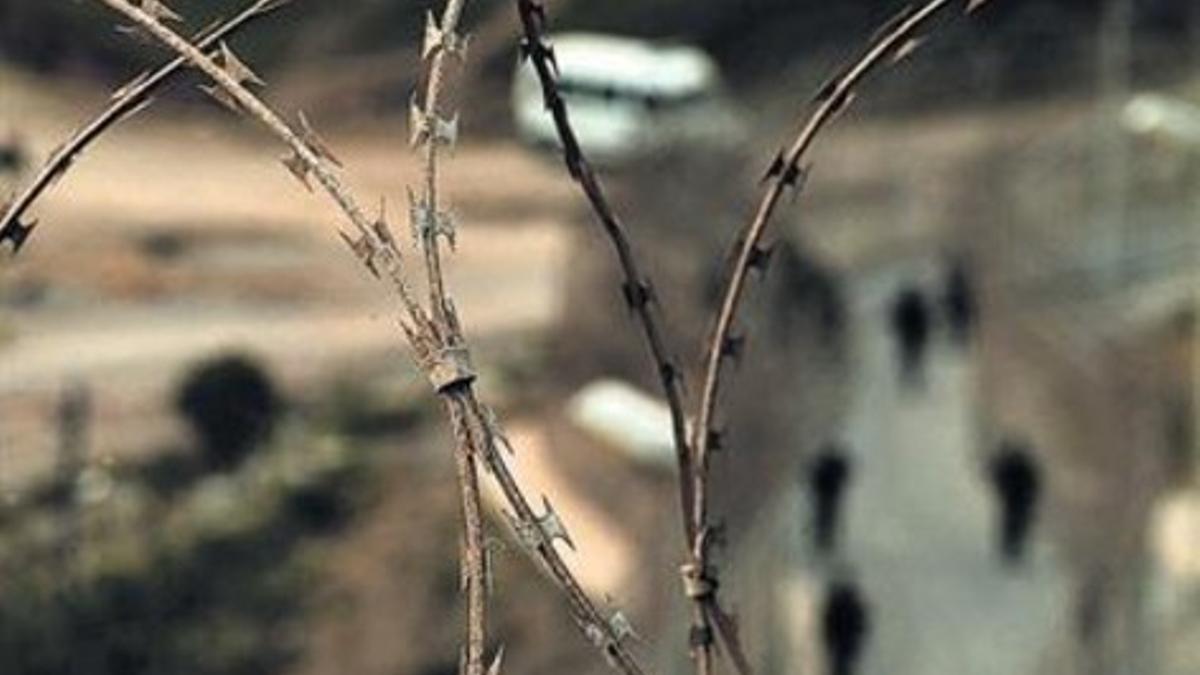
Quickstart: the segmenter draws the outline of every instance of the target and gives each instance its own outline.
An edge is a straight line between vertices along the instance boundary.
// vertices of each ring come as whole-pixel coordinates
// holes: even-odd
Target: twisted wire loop
[[[714,577],[710,575],[699,565],[693,562],[682,564],[680,570],[684,589],[684,593],[687,598],[694,600],[706,600],[714,596],[720,582]]]
[[[429,362],[422,367],[437,393],[442,394],[453,388],[462,386],[474,382],[477,378],[477,374],[472,365],[470,351],[465,345],[459,344],[440,348],[435,352]]]

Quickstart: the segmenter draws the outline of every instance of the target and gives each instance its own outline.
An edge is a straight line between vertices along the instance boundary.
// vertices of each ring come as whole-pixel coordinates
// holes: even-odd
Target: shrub
[[[237,464],[258,445],[270,437],[280,412],[281,402],[266,371],[255,360],[239,355],[226,355],[200,363],[187,374],[179,388],[176,400],[177,410],[189,423],[201,444],[206,461],[214,468],[228,468]]]

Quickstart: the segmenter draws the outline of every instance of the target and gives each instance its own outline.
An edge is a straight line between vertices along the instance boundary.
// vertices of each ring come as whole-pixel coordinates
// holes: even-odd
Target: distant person
[[[943,307],[952,336],[959,345],[966,345],[973,331],[977,313],[975,290],[964,260],[960,258],[952,261],[949,267],[943,299]]]
[[[835,549],[837,539],[839,518],[844,493],[851,476],[852,467],[850,459],[845,450],[835,443],[829,443],[823,447],[808,468],[808,479],[810,491],[810,499],[814,516],[814,542],[819,553],[826,554]]]
[[[918,288],[910,286],[900,291],[893,302],[891,312],[891,326],[901,359],[900,374],[904,382],[911,385],[920,382],[921,372],[931,332],[931,317],[926,302]]]
[[[1007,440],[990,462],[990,477],[996,492],[999,508],[999,552],[1003,561],[1010,565],[1018,564],[1022,559],[1036,515],[1041,489],[1038,465],[1024,444]]]
[[[854,583],[848,579],[833,582],[826,595],[822,618],[822,638],[828,675],[853,675],[866,646],[870,631],[869,608]]]

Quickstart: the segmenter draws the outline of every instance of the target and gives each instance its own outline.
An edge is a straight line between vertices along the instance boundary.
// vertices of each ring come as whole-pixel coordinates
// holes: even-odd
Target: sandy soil
[[[21,256],[0,268],[0,394],[3,484],[10,486],[44,467],[53,438],[49,422],[56,393],[67,379],[83,379],[94,387],[99,410],[95,433],[97,454],[127,453],[171,435],[161,402],[188,363],[220,350],[243,350],[259,355],[293,388],[335,372],[347,362],[400,357],[389,297],[349,256],[335,234],[339,216],[324,200],[303,190],[277,162],[278,149],[223,111],[167,106],[124,123],[86,154],[32,214],[42,223]],[[553,163],[511,144],[462,147],[445,165],[448,197],[461,222],[460,250],[449,269],[456,298],[473,339],[528,334],[544,328],[559,311],[558,283],[566,247],[561,215],[572,207],[570,188]],[[327,134],[347,167],[346,178],[369,209],[385,198],[393,227],[406,239],[404,185],[416,177],[416,166],[401,129],[375,126]],[[103,101],[98,91],[57,81],[53,89],[0,69],[0,131],[15,128],[33,158],[41,157]]]

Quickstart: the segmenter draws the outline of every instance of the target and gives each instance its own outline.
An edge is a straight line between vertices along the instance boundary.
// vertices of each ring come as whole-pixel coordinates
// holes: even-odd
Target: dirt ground
[[[352,364],[386,358],[393,373],[405,373],[387,294],[355,264],[336,235],[337,215],[324,201],[301,190],[277,161],[279,150],[224,113],[166,107],[121,126],[78,162],[69,176],[32,214],[41,222],[28,246],[0,272],[0,396],[5,474],[0,480],[16,484],[45,467],[50,405],[67,379],[82,379],[97,389],[96,453],[107,456],[163,441],[168,425],[161,402],[188,363],[218,350],[240,349],[262,357],[295,392]],[[463,225],[450,277],[471,338],[486,341],[543,329],[558,312],[557,285],[566,245],[561,226],[571,192],[554,165],[514,145],[464,146],[446,166],[455,175],[447,194]],[[39,159],[103,100],[101,93],[67,84],[52,89],[0,69],[0,130],[15,128],[32,158]],[[404,183],[417,175],[401,129],[377,127],[330,135],[364,204],[374,208],[382,198],[397,236],[408,237]]]

